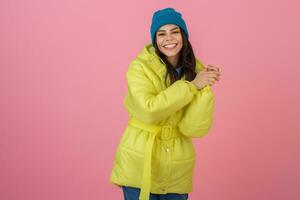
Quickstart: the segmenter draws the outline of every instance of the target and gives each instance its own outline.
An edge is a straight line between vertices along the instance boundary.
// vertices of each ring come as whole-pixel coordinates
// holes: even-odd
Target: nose
[[[172,40],[172,34],[166,34],[166,41]]]

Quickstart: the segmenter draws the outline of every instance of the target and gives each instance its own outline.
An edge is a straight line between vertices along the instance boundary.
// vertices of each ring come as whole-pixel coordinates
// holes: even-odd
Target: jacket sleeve
[[[145,74],[142,66],[138,63],[131,63],[126,74],[126,77],[128,85],[128,90],[127,95],[124,102],[124,105],[131,115],[137,118],[146,123],[157,123],[165,119],[191,102],[194,96],[198,91],[197,87],[189,81],[183,80],[178,80],[171,85],[163,91],[157,92],[154,86],[152,79]]]
[[[191,137],[201,137],[207,134],[210,129],[213,120],[214,102],[214,97],[209,84],[202,89],[198,92],[193,100],[187,107],[185,111],[183,116],[178,124],[178,125],[180,132],[186,136]]]
[[[212,124],[213,119],[214,103],[214,96],[211,87],[208,85],[203,88],[197,92],[197,93],[191,102],[186,108],[182,118],[181,119],[178,124],[178,127],[181,133],[182,133],[186,136],[191,137],[201,137],[205,135],[209,130]],[[203,65],[200,60],[197,60],[197,64],[196,66],[197,72],[198,72],[203,69]]]

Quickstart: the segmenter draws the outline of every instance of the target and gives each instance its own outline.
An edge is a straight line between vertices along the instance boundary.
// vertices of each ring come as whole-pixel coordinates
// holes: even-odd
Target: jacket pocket
[[[187,192],[192,190],[193,175],[195,163],[195,159],[187,159],[183,160],[173,160],[171,166],[171,173],[172,175],[170,177],[170,187],[172,188],[176,188],[176,190],[183,192]]]
[[[143,154],[142,154],[124,146],[121,146],[118,153],[119,157],[119,163],[121,170],[122,174],[119,175],[122,176],[123,180],[127,180],[129,184],[130,183],[134,185],[138,185],[141,183],[143,171],[143,164],[144,158]]]

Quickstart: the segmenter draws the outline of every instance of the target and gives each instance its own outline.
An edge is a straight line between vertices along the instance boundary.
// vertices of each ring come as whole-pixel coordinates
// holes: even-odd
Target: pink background
[[[109,178],[116,148],[127,122],[127,113],[123,105],[123,100],[126,90],[125,72],[129,63],[150,39],[149,29],[153,12],[158,9],[170,6],[182,12],[190,33],[190,39],[197,57],[207,64],[217,65],[222,71],[221,80],[214,85],[215,103],[214,124],[209,134],[203,139],[194,140],[198,154],[194,180],[194,191],[190,194],[191,200],[293,200],[300,199],[300,135],[299,123],[300,49],[299,0],[252,0],[242,1],[238,0],[164,1],[105,1],[29,0],[25,1],[15,0],[0,2],[0,149],[0,200],[97,200],[104,199],[113,200],[122,199],[122,194],[120,189],[110,184]]]

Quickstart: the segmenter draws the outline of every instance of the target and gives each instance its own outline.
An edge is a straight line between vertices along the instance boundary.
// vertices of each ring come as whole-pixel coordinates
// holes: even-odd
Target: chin
[[[173,57],[177,55],[179,53],[165,53],[164,52],[165,56],[169,57]]]

